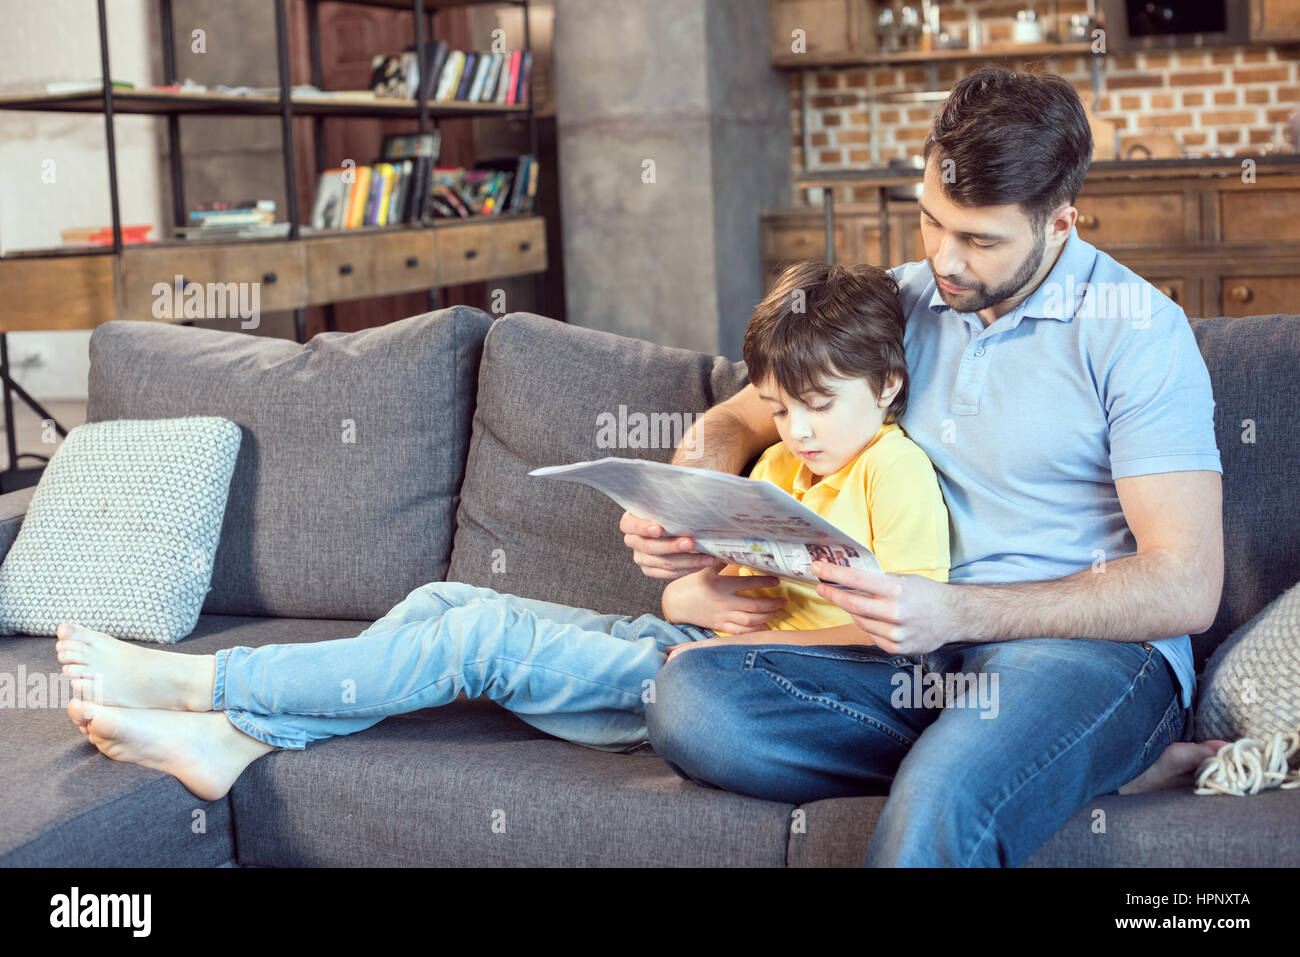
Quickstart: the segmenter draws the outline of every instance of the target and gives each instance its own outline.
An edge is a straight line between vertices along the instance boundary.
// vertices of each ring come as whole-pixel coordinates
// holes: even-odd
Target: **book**
[[[421,87],[419,98],[428,100],[434,98],[438,87],[438,79],[444,67],[449,51],[449,47],[445,41],[440,40],[426,43],[424,56],[421,62]]]
[[[596,460],[533,469],[529,475],[585,484],[602,492],[626,510],[659,524],[665,537],[689,536],[695,541],[696,550],[762,574],[814,583],[820,580],[809,571],[811,562],[818,560],[849,567],[877,571],[881,568],[870,549],[773,483],[711,470],[638,459],[608,457]]]
[[[497,103],[511,104],[515,102],[514,95],[516,89],[521,56],[521,51],[516,49],[510,53],[509,72],[504,92],[504,96],[498,95]]]
[[[437,91],[434,98],[437,102],[445,102],[451,100],[458,85],[465,63],[466,58],[464,53],[460,51],[450,51],[438,83]]]
[[[464,100],[468,98],[468,92],[472,83],[480,54],[468,51],[465,55],[465,62],[460,79],[456,86],[456,91],[451,99],[458,100]]]
[[[353,170],[355,181],[352,185],[348,214],[345,223],[345,228],[354,228],[363,225],[366,205],[368,199],[371,176],[370,167],[360,166]]]
[[[477,100],[481,102],[494,102],[496,89],[501,75],[501,70],[505,57],[500,53],[492,53],[489,60],[488,71],[483,87]]]
[[[350,191],[350,185],[344,179],[347,170],[343,168],[334,168],[323,172],[319,175],[315,200],[311,216],[311,226],[316,229],[335,229],[344,227]]]
[[[491,54],[481,54],[476,65],[474,77],[466,96],[468,100],[477,102],[481,99],[483,87],[492,62]]]
[[[529,88],[532,60],[532,51],[522,51],[521,55],[518,81],[513,102],[520,104],[526,103],[530,97]]]

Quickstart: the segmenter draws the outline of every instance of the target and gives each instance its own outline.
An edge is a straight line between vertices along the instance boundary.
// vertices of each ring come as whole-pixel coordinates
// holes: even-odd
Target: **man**
[[[920,210],[927,260],[893,269],[908,317],[905,345],[913,395],[901,425],[933,460],[952,519],[952,567],[949,583],[818,564],[819,593],[852,615],[864,642],[850,646],[800,648],[761,643],[683,648],[661,670],[647,715],[652,746],[679,774],[706,785],[789,802],[889,791],[866,858],[869,865],[1019,865],[1092,796],[1162,786],[1184,778],[1214,748],[1187,743],[1195,678],[1188,634],[1204,631],[1215,617],[1222,584],[1221,480],[1209,376],[1182,309],[1077,235],[1075,202],[1089,164],[1093,140],[1074,88],[1057,76],[985,68],[956,83],[927,136]],[[777,437],[770,411],[749,386],[702,418],[673,461],[735,472]],[[650,523],[626,513],[620,527],[646,575],[671,579],[700,567],[689,539],[662,540]],[[939,684],[942,696],[913,693]]]

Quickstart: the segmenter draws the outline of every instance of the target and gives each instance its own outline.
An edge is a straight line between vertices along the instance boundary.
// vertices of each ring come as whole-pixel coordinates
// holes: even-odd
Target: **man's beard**
[[[1045,251],[1045,237],[1042,232],[1037,232],[1035,245],[1011,279],[990,290],[983,283],[968,287],[956,298],[940,286],[936,287],[942,299],[949,307],[962,312],[973,313],[994,307],[1017,294],[1029,281],[1041,266]],[[934,276],[938,279],[932,260],[927,260]]]

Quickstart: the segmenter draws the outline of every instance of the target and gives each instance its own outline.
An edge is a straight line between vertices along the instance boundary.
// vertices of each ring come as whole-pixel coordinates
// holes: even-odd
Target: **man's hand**
[[[778,585],[780,580],[773,576],[747,576],[721,574],[727,564],[710,558],[710,566],[676,580],[665,589],[662,603],[666,620],[679,623],[684,622],[719,631],[740,634],[763,630],[766,622],[775,616],[785,605],[786,598],[745,597],[740,592]]]
[[[625,510],[619,528],[624,534],[625,545],[633,549],[635,562],[639,565],[646,576],[661,579],[676,579],[696,571],[702,567],[716,565],[716,559],[694,550],[694,542],[690,537],[662,538],[662,527]]]
[[[934,581],[921,575],[903,575],[861,570],[820,561],[811,564],[811,573],[823,580],[847,586],[852,592],[821,583],[817,587],[817,594],[851,614],[855,624],[883,650],[892,654],[913,655],[934,651],[951,641],[964,640],[959,632],[962,626],[958,612],[959,587]]]

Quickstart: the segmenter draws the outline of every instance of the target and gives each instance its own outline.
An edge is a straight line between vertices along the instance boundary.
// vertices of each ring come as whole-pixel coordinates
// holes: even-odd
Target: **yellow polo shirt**
[[[946,583],[950,566],[949,519],[932,463],[922,449],[895,423],[886,423],[855,458],[831,475],[819,477],[780,442],[766,449],[748,477],[771,481],[855,539],[869,546],[884,572],[917,574]],[[784,608],[765,624],[768,630],[806,630],[835,627],[853,622],[849,613],[817,595],[814,584],[784,579],[777,587],[752,589],[744,594],[757,597],[786,597]],[[761,573],[740,567],[741,576]]]

